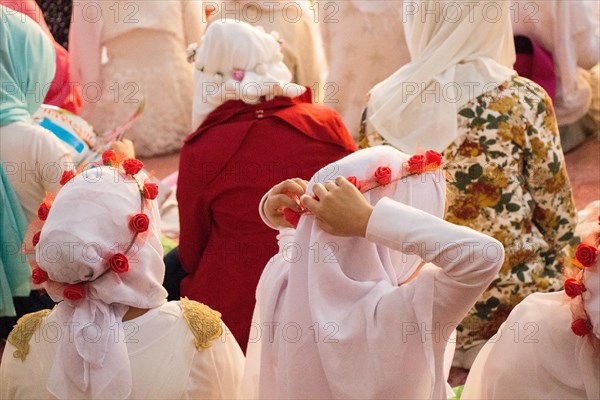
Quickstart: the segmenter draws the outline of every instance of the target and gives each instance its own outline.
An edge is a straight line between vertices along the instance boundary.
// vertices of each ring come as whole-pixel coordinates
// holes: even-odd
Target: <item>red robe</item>
[[[263,195],[274,185],[288,178],[299,177],[307,180],[320,168],[345,156],[357,149],[339,114],[329,108],[312,104],[310,89],[297,98],[277,97],[270,101],[250,106],[240,101],[228,101],[212,112],[198,129],[185,140],[181,153],[177,193],[180,213],[180,240],[179,253],[182,266],[189,274],[181,282],[181,295],[202,302],[222,313],[224,320],[244,351],[247,344],[255,301],[255,290],[264,266],[277,251],[276,232],[263,223],[258,212],[258,205]],[[332,168],[332,179],[336,176]]]

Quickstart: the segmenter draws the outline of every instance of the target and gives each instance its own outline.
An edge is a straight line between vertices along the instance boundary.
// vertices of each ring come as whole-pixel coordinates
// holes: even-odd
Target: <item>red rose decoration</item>
[[[586,291],[586,289],[584,285],[579,281],[575,279],[571,278],[570,278],[566,280],[565,279],[564,287],[565,293],[571,298],[573,298],[581,294]]]
[[[134,231],[140,233],[147,231],[149,226],[149,219],[147,215],[142,213],[140,213],[135,215],[130,219],[129,223],[129,227]]]
[[[69,300],[76,301],[83,299],[85,296],[85,292],[83,284],[68,284],[63,291],[63,296],[64,298]]]
[[[152,182],[146,182],[145,184],[144,182],[143,193],[144,197],[149,200],[155,200],[159,193],[159,188],[157,184]]]
[[[62,176],[60,180],[60,185],[64,185],[69,181],[74,178],[75,174],[75,172],[71,170],[65,170],[62,175]]]
[[[109,263],[111,270],[115,272],[116,273],[122,273],[127,272],[129,268],[128,259],[125,255],[121,253],[117,253],[110,258]]]
[[[378,184],[382,185],[386,185],[390,183],[392,179],[392,172],[390,168],[388,167],[378,167],[374,174],[376,180]]]
[[[591,332],[592,330],[592,325],[590,321],[586,319],[581,318],[572,322],[571,327],[572,331],[578,336],[585,336]]]
[[[48,214],[50,210],[50,206],[49,208],[45,203],[41,203],[38,209],[38,218],[43,221],[45,221],[47,218]]]
[[[32,239],[32,243],[34,247],[39,243],[41,232],[36,232],[38,233],[35,233]]]
[[[130,175],[134,175],[138,173],[143,167],[144,166],[142,162],[136,159],[131,158],[123,161],[122,164],[126,174]]]
[[[117,157],[116,153],[112,150],[106,150],[102,155],[102,160],[104,165],[110,166],[114,166],[115,165],[117,161]]]
[[[299,222],[300,218],[300,214],[296,212],[289,208],[284,208],[283,212],[284,218],[287,222],[288,222],[295,228],[296,228]]]
[[[38,267],[37,267],[32,270],[32,281],[35,285],[39,285],[45,282],[49,279],[47,272]]]
[[[421,154],[416,154],[418,155],[413,155],[408,161],[408,165],[409,173],[412,174],[418,174],[422,173],[426,170],[427,164],[427,162],[425,156]]]
[[[356,188],[360,190],[360,183],[357,177],[355,176],[351,176],[347,178],[348,182],[349,182],[355,186]]]
[[[442,163],[442,156],[441,154],[437,152],[432,150],[428,150],[427,152],[426,150],[425,156],[427,167],[439,167]]]
[[[597,254],[597,250],[595,247],[585,244],[581,244],[577,247],[576,254],[576,258],[579,263],[585,267],[590,267],[594,265],[596,260]]]

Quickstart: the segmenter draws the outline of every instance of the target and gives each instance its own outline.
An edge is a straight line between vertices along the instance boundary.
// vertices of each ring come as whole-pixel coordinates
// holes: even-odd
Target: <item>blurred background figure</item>
[[[56,41],[44,18],[42,11],[34,0],[1,0],[0,4],[28,16],[36,22],[44,31],[52,41],[55,54],[56,68],[53,80],[43,103],[56,106],[64,109],[76,114],[80,114],[82,103],[80,87],[73,84],[69,71],[69,58],[67,50],[62,46],[60,41]]]
[[[313,11],[308,8],[308,2],[285,0],[274,1],[264,0],[255,1],[245,0],[232,0],[215,3],[219,5],[213,9],[209,17],[209,24],[216,20],[233,19],[246,22],[254,26],[260,26],[268,33],[275,31],[279,33],[284,62],[292,74],[291,82],[311,88],[313,95],[313,100],[317,102],[323,100],[323,84],[327,76],[327,66],[320,32],[314,20]]]
[[[376,0],[352,0],[348,1],[314,1],[315,18],[320,26],[329,68],[329,75],[323,91],[324,104],[334,108],[342,117],[348,129],[356,140],[358,137],[362,111],[366,103],[366,97],[370,88],[410,61],[410,55],[405,41],[402,20],[402,1]]]
[[[129,139],[135,142],[137,154],[144,157],[178,151],[184,138],[191,130],[190,116],[193,92],[192,67],[186,62],[186,45],[199,41],[205,26],[202,2],[193,0],[173,1],[127,1],[101,2],[85,0],[74,4],[69,44],[73,79],[84,87],[84,106],[82,114],[100,134],[112,129],[121,123],[136,110],[142,100],[146,101],[144,114],[127,133]]]
[[[514,34],[524,36],[550,53],[552,57],[556,79],[556,95],[554,103],[563,149],[566,153],[584,142],[588,135],[598,135],[598,122],[592,124],[587,115],[593,101],[600,96],[598,90],[593,91],[591,87],[598,87],[598,74],[589,72],[600,60],[600,2],[589,0],[574,0],[570,1],[554,0],[531,1],[527,0],[512,0],[511,12]]]

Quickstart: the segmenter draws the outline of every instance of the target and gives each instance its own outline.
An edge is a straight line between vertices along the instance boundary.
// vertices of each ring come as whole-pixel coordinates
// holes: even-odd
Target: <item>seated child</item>
[[[279,240],[280,252],[272,258],[262,274],[257,290],[257,301],[247,355],[244,383],[245,396],[263,398],[447,398],[444,353],[454,329],[494,277],[503,261],[503,248],[496,240],[467,228],[443,221],[446,199],[444,174],[440,171],[441,156],[433,151],[411,157],[390,147],[383,146],[359,151],[334,163],[336,174],[331,177],[331,165],[316,173],[308,185],[300,180],[289,180],[274,187],[264,199],[264,219],[270,226],[282,228],[298,223],[296,230],[280,229]],[[302,198],[297,206],[288,196]],[[292,211],[300,212],[297,222]]]
[[[74,177],[64,174],[64,185],[53,200],[49,195],[38,209],[40,231],[26,238],[26,245],[35,247],[36,261],[32,271],[33,283],[42,284],[54,301],[61,301],[52,311],[45,310],[23,316],[9,336],[0,367],[0,399],[26,398],[45,399],[232,398],[236,396],[243,363],[243,354],[232,335],[225,335],[226,328],[217,312],[202,304],[184,299],[180,302],[166,302],[167,292],[161,285],[164,275],[163,252],[159,238],[160,226],[156,186],[140,171],[143,163],[131,158],[120,161],[114,152],[108,150],[103,156],[106,166],[85,169]]]
[[[598,233],[592,239],[578,247],[572,268],[566,272],[565,290],[552,293],[538,293],[530,295],[513,310],[496,335],[488,341],[476,358],[469,375],[462,395],[462,399],[538,399],[542,398],[563,399],[600,399],[600,277],[598,273]]]

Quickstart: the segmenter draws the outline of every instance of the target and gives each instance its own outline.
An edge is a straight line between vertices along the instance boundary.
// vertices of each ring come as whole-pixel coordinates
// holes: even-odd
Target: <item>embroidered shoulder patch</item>
[[[221,323],[221,315],[220,313],[201,303],[195,301],[191,301],[186,297],[181,299],[182,314],[187,324],[195,337],[195,346],[198,352],[208,348],[212,345],[212,341],[222,335],[223,331]]]
[[[7,339],[7,341],[17,349],[13,353],[13,358],[19,358],[24,362],[29,352],[29,343],[31,338],[41,325],[43,318],[47,316],[52,310],[45,309],[22,316],[17,322]]]

